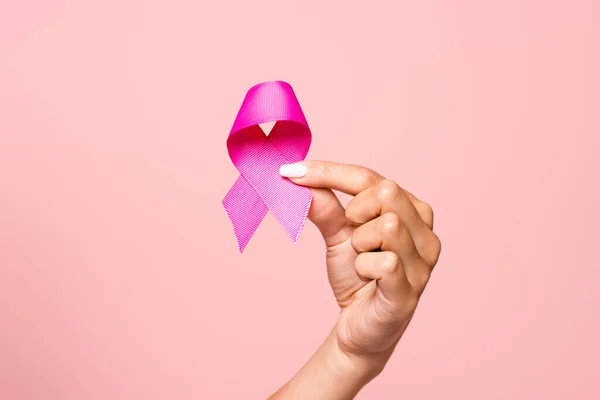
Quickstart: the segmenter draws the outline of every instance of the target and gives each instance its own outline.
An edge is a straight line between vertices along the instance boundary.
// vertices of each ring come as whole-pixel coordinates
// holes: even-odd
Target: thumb
[[[327,246],[332,246],[340,243],[351,237],[351,230],[345,217],[345,210],[334,193],[330,189],[318,188],[310,188],[313,195],[311,206],[307,217],[315,224],[320,231],[324,239]]]
[[[349,238],[351,234],[345,215],[345,210],[337,197],[331,189],[323,188],[308,188],[311,190],[313,197],[308,215],[309,220],[314,223],[321,233],[327,246],[331,246],[343,242]],[[280,172],[283,177],[291,177],[288,171],[283,166]]]

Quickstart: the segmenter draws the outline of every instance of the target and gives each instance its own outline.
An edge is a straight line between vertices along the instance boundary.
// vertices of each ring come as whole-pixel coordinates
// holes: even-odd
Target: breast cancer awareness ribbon
[[[312,198],[311,192],[305,187],[299,186],[280,176],[279,169],[282,165],[304,160],[311,144],[311,133],[307,122],[292,88],[287,82],[273,81],[259,84],[249,89],[239,111],[227,140],[227,146],[230,158],[240,175],[223,200],[223,204],[233,225],[241,253],[268,211],[272,213],[295,244],[305,223]],[[276,121],[268,136],[264,133],[259,124]]]

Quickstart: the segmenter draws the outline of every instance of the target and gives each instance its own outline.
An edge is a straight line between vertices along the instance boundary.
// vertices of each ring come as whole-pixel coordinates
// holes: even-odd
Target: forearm
[[[269,400],[308,399],[344,400],[353,399],[360,390],[382,370],[385,361],[355,358],[344,353],[338,346],[335,330],[333,330],[316,352],[294,377],[278,391],[269,398]]]

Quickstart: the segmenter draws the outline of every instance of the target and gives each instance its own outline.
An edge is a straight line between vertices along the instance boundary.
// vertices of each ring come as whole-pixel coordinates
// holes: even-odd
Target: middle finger
[[[397,254],[405,269],[409,281],[418,287],[424,285],[429,277],[430,270],[418,253],[414,242],[410,234],[398,216],[393,213],[386,213],[381,216],[376,218],[357,228],[352,237],[352,245],[357,253],[369,252],[378,250],[387,251],[391,251]]]
[[[365,190],[353,198],[348,205],[345,214],[347,219],[351,222],[358,225],[363,224],[379,216],[389,212],[396,214],[401,219],[403,224],[409,232],[420,255],[426,260],[433,259],[427,262],[435,265],[435,255],[430,248],[432,243],[436,243],[437,238],[430,228],[421,217],[412,201],[403,189],[394,182],[390,180],[383,180],[373,187]]]

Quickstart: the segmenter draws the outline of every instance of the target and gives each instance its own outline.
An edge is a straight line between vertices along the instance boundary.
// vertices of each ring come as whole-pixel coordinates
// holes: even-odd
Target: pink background
[[[598,258],[599,195],[600,3],[596,1],[266,1],[43,1],[0,0],[0,38],[0,399],[219,399],[264,398],[290,377],[314,351],[335,322],[337,309],[326,280],[321,239],[313,225],[308,225],[295,247],[269,214],[241,257],[221,200],[238,175],[228,158],[224,142],[247,87],[264,80],[284,79],[293,85],[313,130],[314,142],[308,157],[367,165],[392,178],[435,206],[437,230],[444,243],[441,260],[414,320],[384,373],[361,393],[360,399],[599,399],[600,273]]]

